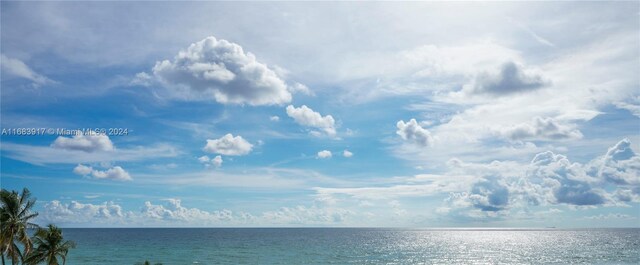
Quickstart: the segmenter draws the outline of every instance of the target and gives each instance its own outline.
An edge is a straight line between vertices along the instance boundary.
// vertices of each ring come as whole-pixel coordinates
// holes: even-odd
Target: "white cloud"
[[[325,133],[330,136],[336,136],[335,122],[334,118],[330,115],[323,116],[319,113],[314,111],[310,108],[305,105],[300,106],[302,107],[296,108],[290,104],[286,109],[287,115],[295,120],[298,124],[322,130]]]
[[[65,204],[57,200],[55,200],[45,204],[43,215],[38,217],[43,219],[47,222],[60,223],[76,223],[99,224],[109,223],[110,224],[116,224],[121,223],[127,214],[123,210],[121,206],[110,201],[102,204],[85,204],[75,201],[68,204]]]
[[[504,161],[494,161],[487,163],[467,163],[457,159],[451,159],[447,164],[449,169],[440,175],[418,175],[411,177],[396,177],[386,183],[367,187],[337,188],[315,187],[316,196],[323,201],[334,202],[349,199],[375,201],[407,197],[412,198],[450,194],[436,212],[458,218],[469,218],[474,220],[501,219],[524,212],[535,211],[537,206],[563,205],[577,209],[585,208],[626,206],[630,203],[640,202],[640,162],[640,158],[631,148],[630,142],[624,139],[609,149],[605,155],[594,159],[590,162],[583,164],[570,161],[566,156],[549,151],[537,154],[530,162]]]
[[[581,132],[573,127],[574,126],[564,124],[553,118],[547,118],[535,117],[533,121],[529,123],[521,123],[516,125],[505,127],[500,129],[500,134],[505,137],[512,140],[547,140],[570,139],[581,139],[583,136]]]
[[[140,211],[124,211],[121,206],[111,201],[100,204],[84,204],[76,201],[66,204],[56,200],[45,204],[43,214],[37,217],[41,224],[53,222],[61,225],[90,226],[100,225],[111,226],[123,226],[128,227],[135,226],[146,227],[151,226],[194,227],[227,226],[265,226],[318,225],[341,224],[346,223],[354,213],[348,210],[337,208],[322,208],[314,206],[309,207],[301,205],[290,207],[282,207],[276,210],[265,211],[255,215],[247,212],[235,212],[227,209],[207,211],[196,208],[190,208],[183,206],[180,199],[169,198],[164,200],[165,204],[155,204],[147,200]]]
[[[281,119],[280,118],[279,116],[270,116],[270,121],[277,122]]]
[[[463,207],[472,207],[484,212],[494,212],[504,210],[509,206],[509,197],[510,193],[509,188],[503,181],[494,177],[492,178],[482,178],[478,181],[474,183],[469,191],[450,196],[448,203],[458,208]]]
[[[150,86],[152,83],[154,81],[152,76],[147,73],[143,72],[139,73],[138,72],[132,80],[131,79],[130,85],[135,86],[135,85],[140,86]]]
[[[79,175],[86,176],[92,173],[93,170],[92,167],[87,166],[80,164],[79,164],[73,169],[73,173]]]
[[[202,156],[198,158],[198,160],[199,162],[205,164],[203,163],[207,163],[211,160],[210,159],[209,157],[205,155],[206,156]]]
[[[327,150],[322,150],[317,153],[317,158],[325,159],[326,158],[331,158],[332,156],[332,152]]]
[[[515,206],[522,207],[529,205],[553,205],[562,204],[572,206],[607,206],[622,205],[629,202],[640,202],[640,157],[630,147],[630,143],[627,139],[623,139],[608,150],[604,156],[597,158],[586,164],[572,162],[565,156],[548,151],[537,154],[528,165],[520,165],[512,162],[508,163],[496,161],[488,164],[467,164],[457,160],[452,160],[449,165],[459,173],[476,174],[482,177],[479,182],[474,183],[467,191],[452,194],[446,202],[445,209],[457,209],[454,214],[462,214],[464,208],[476,208],[482,211],[503,211]],[[613,184],[614,192],[607,191],[610,184]]]
[[[343,156],[347,158],[349,158],[353,156],[353,153],[347,150],[344,150],[343,152]]]
[[[0,54],[0,61],[1,71],[3,74],[3,79],[8,79],[8,77],[15,77],[27,79],[32,81],[33,85],[37,87],[49,83],[55,82],[46,77],[33,71],[32,69],[23,62],[17,59],[10,58],[3,54]]]
[[[616,199],[621,202],[626,203],[633,202],[640,203],[640,188],[637,187],[633,188],[629,188],[621,187],[616,190],[614,194],[615,199]]]
[[[223,162],[222,157],[219,155],[217,155],[217,156],[212,159],[211,158],[211,163],[216,167],[221,167],[221,166]]]
[[[81,131],[75,131],[76,133],[71,138],[60,136],[51,144],[51,147],[56,148],[68,150],[78,150],[86,152],[109,151],[113,151],[115,148],[113,144],[109,138],[106,134],[99,133],[91,131],[84,133]]]
[[[530,190],[535,190],[537,194],[532,195],[546,199],[548,203],[556,204],[560,203],[579,206],[594,205],[601,205],[609,202],[609,198],[605,191],[595,186],[595,179],[587,175],[581,164],[570,162],[566,156],[547,151],[536,155],[531,162],[531,168],[527,175],[529,181],[524,188]]]
[[[103,179],[124,180],[132,180],[132,179],[128,172],[126,172],[123,168],[119,166],[114,166],[116,167],[110,168],[105,171],[94,170],[91,174],[95,177],[93,178]]]
[[[83,164],[79,164],[74,168],[73,173],[84,176],[88,176],[90,174],[96,179],[107,179],[123,181],[131,181],[132,179],[129,173],[119,166],[112,167],[105,170],[96,170],[89,166],[81,165]]]
[[[148,219],[169,222],[176,221],[189,223],[204,222],[208,222],[231,221],[234,217],[232,212],[228,210],[224,210],[211,212],[204,211],[196,208],[187,208],[181,205],[181,200],[177,199],[166,199],[167,205],[155,205],[148,201],[146,201],[140,214],[144,219]]]
[[[218,139],[208,139],[207,143],[203,149],[206,152],[232,156],[238,156],[245,155],[250,153],[253,147],[254,146],[240,136],[234,136],[229,133]]]
[[[398,121],[396,125],[398,130],[395,132],[404,140],[409,141],[423,147],[429,146],[433,143],[433,139],[430,132],[419,125],[415,119],[411,119],[406,124],[403,120]]]
[[[229,104],[269,105],[289,103],[292,97],[285,82],[280,78],[276,72],[265,64],[258,61],[252,53],[245,53],[241,46],[223,39],[219,40],[214,37],[208,37],[200,41],[192,44],[185,50],[180,51],[175,57],[173,61],[166,60],[157,62],[153,69],[153,74],[163,85],[169,89],[172,96],[188,100],[201,100],[212,99],[220,103]]]
[[[471,97],[452,98],[450,92],[455,88],[459,88],[463,83],[456,84],[451,87],[436,87],[432,97],[428,97],[422,105],[437,107],[446,104],[446,117],[439,119],[429,127],[432,137],[438,142],[436,146],[421,149],[403,145],[392,147],[393,152],[401,158],[423,163],[438,164],[447,160],[451,157],[465,157],[478,161],[486,158],[501,159],[506,157],[498,157],[499,148],[512,148],[524,141],[545,141],[549,149],[557,148],[559,143],[572,145],[584,137],[581,127],[598,115],[604,114],[607,107],[620,102],[635,104],[628,99],[638,96],[637,87],[639,76],[631,71],[638,63],[638,40],[618,31],[561,53],[552,60],[534,60],[515,57],[505,61],[523,62],[528,61],[530,66],[522,70],[525,74],[530,68],[540,72],[529,76],[540,76],[542,80],[553,80],[545,84],[545,88],[525,93],[513,93],[503,96],[479,95]],[[472,70],[469,74],[451,80],[467,83],[483,71]],[[542,151],[539,147],[520,149],[517,155],[531,155]],[[485,69],[492,69],[497,65],[492,59]],[[432,109],[424,108],[422,115],[431,115]]]
[[[301,93],[307,95],[312,95],[310,96],[316,95],[305,85],[297,82],[290,86],[289,87],[289,91],[292,93]]]
[[[604,156],[594,160],[590,163],[592,174],[596,174],[598,178],[611,182],[619,187],[630,186],[640,187],[640,156],[631,149],[631,142],[627,139],[623,139],[609,149]]]
[[[507,95],[513,93],[525,92],[535,90],[546,86],[549,82],[544,79],[539,73],[534,72],[531,70],[524,70],[522,66],[511,61],[502,64],[498,72],[482,72],[477,75],[472,83],[466,86],[465,87],[462,92],[473,94],[488,94],[492,96],[498,96]]]

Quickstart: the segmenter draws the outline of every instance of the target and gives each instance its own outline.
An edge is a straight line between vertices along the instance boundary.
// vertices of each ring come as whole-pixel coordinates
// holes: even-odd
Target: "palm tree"
[[[5,255],[15,264],[19,261],[23,260],[26,255],[31,251],[32,245],[28,232],[28,229],[39,227],[31,222],[38,214],[31,211],[35,203],[35,199],[30,199],[31,193],[25,187],[20,195],[17,191],[10,191],[3,189],[0,192],[0,241],[2,264],[5,265]],[[17,244],[22,244],[24,252],[23,254]]]
[[[62,258],[62,264],[66,264],[66,259],[68,252],[71,248],[75,248],[75,243],[72,241],[64,241],[61,229],[50,223],[46,229],[40,227],[34,234],[33,240],[35,247],[25,260],[25,264],[33,265],[44,262],[48,265],[58,265],[58,257]]]

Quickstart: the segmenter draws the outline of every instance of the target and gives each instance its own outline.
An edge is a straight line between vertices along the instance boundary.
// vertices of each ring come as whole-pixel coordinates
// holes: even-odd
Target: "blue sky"
[[[264,226],[581,227],[638,226],[640,209],[640,101],[639,6],[633,2],[599,3],[161,3],[96,2],[92,3],[34,3],[2,2],[2,33],[1,129],[34,128],[89,129],[86,134],[17,136],[5,131],[1,139],[1,186],[7,189],[29,188],[38,199],[39,222],[71,227],[192,226]],[[127,135],[90,133],[99,129],[126,128]]]

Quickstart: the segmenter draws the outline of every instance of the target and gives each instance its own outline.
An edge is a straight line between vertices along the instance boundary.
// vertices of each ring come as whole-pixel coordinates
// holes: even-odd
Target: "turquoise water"
[[[70,252],[67,264],[133,264],[147,260],[153,263],[160,262],[165,265],[176,264],[578,264],[640,264],[640,229],[544,230],[456,230],[337,228],[192,228],[142,229],[133,228],[129,229],[63,229],[66,238],[76,241],[78,247]]]

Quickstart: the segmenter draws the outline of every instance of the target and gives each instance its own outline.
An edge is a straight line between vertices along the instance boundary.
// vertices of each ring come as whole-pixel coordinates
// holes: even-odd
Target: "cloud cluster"
[[[282,104],[290,102],[292,97],[287,85],[276,72],[265,64],[256,60],[254,55],[244,51],[241,46],[223,39],[218,40],[214,37],[208,37],[200,41],[192,44],[186,49],[179,52],[172,61],[166,60],[157,62],[152,70],[154,76],[164,86],[170,90],[172,96],[188,100],[211,99],[223,104],[232,104],[267,105]],[[296,90],[301,90],[300,86],[296,86]]]
[[[51,145],[51,147],[60,149],[71,150],[78,150],[86,152],[111,151],[115,149],[114,145],[106,134],[99,133],[91,131],[84,133],[81,131],[75,131],[74,135],[70,138],[62,136],[59,136]]]
[[[533,195],[539,196],[541,201],[544,197],[548,203],[556,204],[560,203],[565,204],[581,206],[592,205],[600,205],[608,202],[608,197],[605,191],[599,188],[594,187],[596,180],[586,174],[582,165],[578,163],[573,163],[565,156],[548,151],[536,155],[530,164],[531,168],[527,175],[529,182],[524,186],[532,190],[544,191]]]
[[[225,135],[218,139],[208,139],[206,144],[203,150],[206,152],[219,154],[223,155],[234,156],[239,156],[248,154],[252,151],[253,145],[244,139],[240,136],[234,136],[230,133]]]
[[[82,164],[78,164],[73,170],[73,173],[79,175],[83,176],[87,176],[91,175],[94,179],[106,179],[124,181],[131,181],[132,179],[129,173],[119,166],[115,166],[107,169],[108,170],[97,170],[91,167]]]
[[[223,160],[221,156],[219,155],[218,155],[213,158],[209,158],[209,157],[205,155],[198,158],[198,161],[203,164],[207,167],[214,166],[212,167],[218,168],[222,166]]]
[[[511,155],[532,155],[541,151],[540,145],[530,148],[520,148],[516,146],[525,141],[544,141],[546,145],[557,147],[559,142],[573,144],[584,137],[584,129],[593,129],[590,125],[620,114],[610,112],[611,105],[628,110],[633,114],[637,109],[637,85],[640,77],[631,70],[638,62],[638,40],[621,33],[612,33],[579,44],[572,49],[557,53],[553,60],[540,59],[527,53],[496,47],[494,55],[486,56],[492,51],[482,50],[487,54],[469,55],[469,51],[457,55],[451,53],[448,58],[441,55],[444,49],[425,47],[410,53],[416,60],[426,64],[425,74],[430,77],[439,77],[438,84],[427,83],[404,90],[405,85],[390,90],[391,94],[405,95],[420,92],[426,98],[419,108],[410,109],[425,117],[433,117],[429,130],[438,144],[430,148],[419,148],[403,145],[393,148],[394,153],[401,158],[423,163],[440,164],[452,157],[467,157],[474,160],[507,158]],[[593,118],[608,113],[602,120]],[[451,73],[447,79],[440,76],[445,73]],[[631,133],[630,127],[620,127],[626,130]],[[465,58],[468,54],[470,59],[465,64]],[[491,72],[485,69],[498,69]],[[440,63],[448,59],[449,63]]]
[[[640,202],[640,157],[630,147],[629,139],[623,139],[608,150],[606,154],[585,164],[571,162],[566,156],[548,151],[537,154],[529,164],[519,166],[520,170],[511,167],[497,166],[503,162],[493,162],[489,164],[468,164],[458,161],[451,162],[451,166],[470,174],[477,174],[478,178],[470,187],[468,191],[454,193],[445,201],[444,212],[471,217],[498,217],[505,214],[510,208],[543,205],[592,206],[610,206],[621,205],[631,202]],[[480,214],[472,209],[484,212],[488,211],[492,212],[505,211],[500,214]]]
[[[640,156],[631,149],[631,143],[628,139],[624,139],[609,149],[605,155],[588,163],[587,173],[599,179],[612,184],[616,189],[613,195],[615,199],[621,202],[640,202]]]
[[[430,132],[419,125],[415,119],[412,119],[405,123],[403,120],[398,121],[396,125],[397,129],[396,134],[400,136],[404,140],[409,141],[420,146],[425,147],[432,145],[433,139]]]
[[[181,205],[181,200],[177,199],[166,199],[166,205],[155,205],[148,201],[145,202],[140,214],[145,219],[157,220],[170,223],[175,221],[192,223],[190,222],[198,222],[203,221],[208,223],[222,221],[228,221],[234,218],[231,211],[225,209],[225,210],[209,212],[194,208],[187,208]]]
[[[113,202],[107,202],[100,204],[85,204],[75,201],[65,203],[55,200],[45,204],[43,214],[38,218],[41,223],[54,222],[61,225],[92,226],[98,224],[108,226],[180,226],[192,227],[223,226],[271,226],[319,225],[338,224],[345,223],[349,217],[355,215],[351,211],[343,209],[321,208],[314,206],[309,207],[300,205],[292,207],[282,207],[276,210],[265,211],[256,215],[244,212],[236,212],[226,209],[221,210],[207,211],[196,208],[190,208],[183,206],[180,199],[165,199],[163,204],[155,204],[147,200],[139,211],[124,211],[121,206]]]
[[[300,106],[302,107],[297,108],[291,105],[286,107],[286,112],[289,117],[293,118],[295,122],[301,125],[310,127],[321,130],[323,132],[327,135],[332,136],[336,136],[335,122],[334,118],[330,115],[323,116],[319,113],[314,111],[310,108],[305,105]],[[319,135],[321,134],[316,131],[312,131],[312,134]]]
[[[84,204],[76,201],[66,204],[56,200],[55,200],[45,204],[41,218],[49,222],[60,224],[73,222],[74,223],[101,224],[115,224],[122,223],[122,219],[128,214],[122,210],[121,206],[111,201],[100,204]]]

